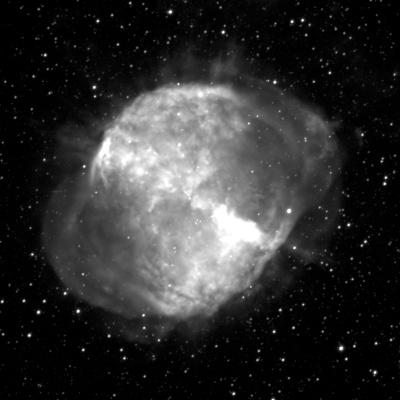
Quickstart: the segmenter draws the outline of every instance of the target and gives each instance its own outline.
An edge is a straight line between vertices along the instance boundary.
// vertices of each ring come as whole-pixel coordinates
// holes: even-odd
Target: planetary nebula
[[[47,210],[44,223],[43,242],[49,259],[62,282],[78,297],[94,305],[129,319],[144,315],[181,320],[197,316],[208,317],[233,297],[245,291],[261,277],[278,248],[284,244],[299,218],[322,199],[332,183],[338,168],[336,140],[328,122],[307,106],[283,93],[274,86],[260,85],[237,86],[230,84],[181,83],[169,84],[141,94],[123,110],[104,130],[102,141],[91,158],[87,173],[69,177],[55,190]]]

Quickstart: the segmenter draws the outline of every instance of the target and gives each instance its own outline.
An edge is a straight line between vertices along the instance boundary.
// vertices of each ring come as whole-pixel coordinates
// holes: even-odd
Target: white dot
[[[292,213],[292,209],[290,208],[289,207],[286,211],[287,214],[291,214]]]

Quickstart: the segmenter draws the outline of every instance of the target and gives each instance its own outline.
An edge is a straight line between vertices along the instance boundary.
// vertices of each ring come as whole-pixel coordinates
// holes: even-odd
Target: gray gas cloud
[[[272,85],[252,80],[238,85],[232,82],[209,82],[192,80],[188,82],[171,82],[142,93],[124,107],[118,116],[106,126],[101,142],[88,163],[87,173],[67,177],[54,192],[44,219],[43,242],[49,260],[63,283],[80,299],[128,319],[134,319],[144,315],[176,320],[210,316],[233,297],[251,288],[270,267],[269,261],[287,240],[299,218],[322,201],[335,179],[339,167],[338,146],[331,124],[319,113]]]

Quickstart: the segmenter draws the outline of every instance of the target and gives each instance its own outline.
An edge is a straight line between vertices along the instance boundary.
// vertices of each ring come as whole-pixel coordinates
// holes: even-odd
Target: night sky
[[[1,126],[0,177],[2,206],[0,304],[0,399],[231,399],[397,399],[400,394],[400,331],[399,145],[399,111],[400,47],[396,29],[400,19],[400,8],[396,1],[245,0],[241,1],[6,1],[1,11]],[[100,143],[100,130],[139,94],[185,76],[186,64],[207,70],[218,62],[233,63],[239,72],[269,83],[323,112],[336,129],[342,162],[334,211],[330,221],[330,236],[312,257],[295,257],[282,251],[284,278],[271,280],[242,306],[231,305],[192,330],[183,324],[160,339],[126,340],[120,319],[77,299],[61,283],[46,258],[41,238],[43,216],[51,194],[65,174],[82,168],[82,159]]]

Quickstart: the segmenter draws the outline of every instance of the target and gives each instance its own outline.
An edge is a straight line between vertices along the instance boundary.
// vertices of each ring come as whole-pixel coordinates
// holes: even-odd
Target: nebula
[[[245,291],[255,283],[269,266],[268,262],[285,242],[300,217],[323,198],[335,178],[338,168],[337,142],[330,123],[309,107],[269,84],[245,85],[194,82],[163,85],[141,94],[123,109],[104,131],[102,140],[91,160],[87,173],[69,177],[55,190],[46,212],[43,235],[47,256],[62,282],[80,299],[129,319],[145,315],[182,320],[198,316],[210,316],[233,297]]]

